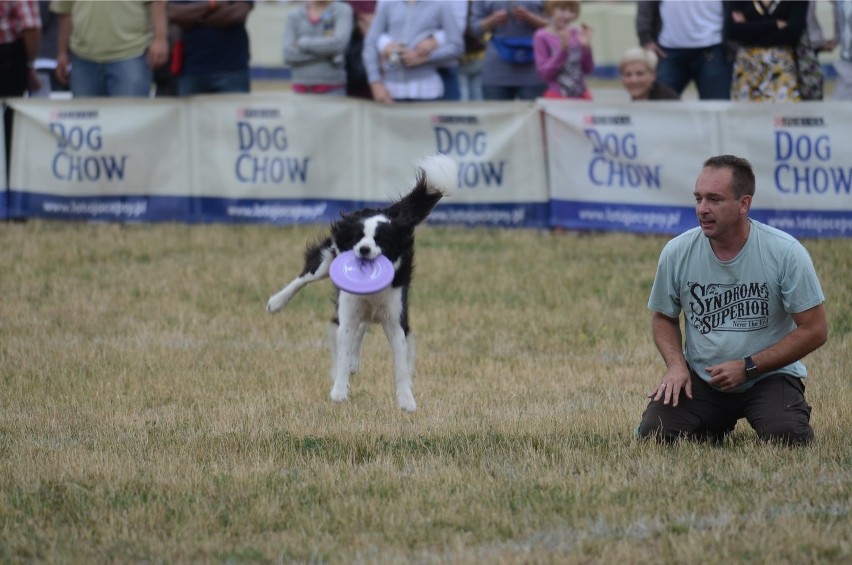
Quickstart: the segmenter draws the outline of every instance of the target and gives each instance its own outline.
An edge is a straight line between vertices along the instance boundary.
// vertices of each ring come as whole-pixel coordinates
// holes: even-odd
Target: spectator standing
[[[742,101],[749,100],[756,101],[797,102],[801,100],[797,75],[795,49],[805,31],[808,7],[808,2],[788,0],[758,0],[752,1],[738,0],[727,3],[726,23],[731,38],[740,44],[734,64],[734,76],[731,91],[731,99]]]
[[[170,0],[168,4],[169,20],[181,28],[182,55],[178,68],[178,96],[185,96],[199,94],[234,93],[247,93],[251,91],[250,60],[250,48],[246,22],[254,5],[254,1],[190,0]]]
[[[292,89],[296,92],[346,96],[346,86],[345,53],[351,38],[353,23],[353,11],[348,3],[325,0],[309,0],[305,5],[291,11],[287,17],[284,34],[284,59],[291,69],[292,77]]]
[[[490,33],[490,37],[484,58],[482,77],[484,100],[533,100],[543,95],[547,87],[536,69],[532,43],[533,34],[539,28],[549,23],[543,13],[543,1],[530,1],[520,2],[496,0],[476,0],[473,5],[472,31],[481,38]]]
[[[681,96],[689,83],[694,82],[700,99],[729,99],[732,74],[732,62],[735,49],[726,42],[723,1],[639,0],[635,23],[640,45],[658,56],[657,80],[673,89]]]
[[[466,7],[465,25],[463,34],[464,44],[464,54],[460,60],[458,73],[459,77],[459,92],[461,100],[470,101],[483,101],[482,71],[485,52],[485,40],[476,35],[471,28],[472,10],[475,0],[467,0]]]
[[[841,100],[852,101],[852,0],[835,0],[834,5],[835,38],[839,49],[839,59],[833,63],[837,75],[835,83],[834,100]]]
[[[656,71],[658,60],[655,53],[639,46],[626,49],[620,60],[619,68],[622,85],[633,101],[648,100],[679,100],[680,96],[676,91],[656,80]]]
[[[167,62],[158,69],[154,70],[153,79],[154,83],[155,97],[173,97],[178,95],[178,79],[182,64],[183,51],[182,30],[178,25],[171,21],[168,24],[168,30],[167,34],[169,47],[169,56]]]
[[[22,97],[29,89],[38,88],[38,78],[34,70],[34,63],[39,51],[42,34],[42,24],[38,6],[35,0],[9,0],[0,2],[0,97]]]
[[[379,0],[373,22],[364,44],[363,58],[374,100],[388,104],[398,101],[421,101],[441,99],[444,93],[444,85],[438,70],[457,59],[463,52],[462,32],[459,28],[456,17],[449,3],[424,0]]]
[[[446,65],[439,67],[438,71],[444,84],[444,93],[441,100],[452,101],[457,101],[461,99],[461,89],[459,73],[460,59],[464,54],[464,48],[460,57],[449,61]],[[444,0],[451,6],[453,14],[455,15],[458,28],[462,32],[463,48],[466,44],[464,42],[464,34],[467,23],[467,2],[464,0]],[[443,43],[443,38],[438,40]]]
[[[549,18],[549,24],[535,31],[533,38],[535,62],[539,73],[547,84],[547,89],[544,94],[545,98],[570,98],[591,100],[591,95],[585,85],[585,76],[593,71],[594,64],[591,46],[591,30],[585,23],[578,28],[572,26],[580,14],[580,2],[563,0],[545,0],[545,12]]]
[[[59,15],[57,46],[57,77],[62,84],[70,84],[73,97],[118,96],[150,97],[153,71],[168,61],[167,20],[164,1],[125,0],[118,2],[96,2],[81,0],[52,0],[51,10]]]
[[[33,63],[38,53],[41,36],[41,23],[38,7],[34,0],[0,1],[0,97],[21,97],[30,89],[38,89],[39,81],[33,69]],[[4,107],[3,115],[5,143],[5,169],[8,175],[11,145],[12,119],[12,108]]]
[[[56,75],[56,62],[58,27],[58,16],[50,11],[50,0],[37,0],[41,22],[41,40],[37,56],[34,62],[33,67],[37,75],[39,84],[38,89],[29,89],[29,96],[36,98],[48,98],[54,90],[68,89],[57,82]]]
[[[346,53],[346,75],[347,81],[346,90],[347,96],[371,100],[372,94],[363,61],[363,43],[369,31],[375,12],[376,0],[347,0],[348,5],[352,8],[354,19],[351,37]]]
[[[805,31],[801,36],[799,43],[795,47],[795,56],[800,95],[803,100],[822,100],[824,96],[824,77],[819,60],[819,53],[823,51],[831,51],[834,47],[834,40],[826,40],[816,13],[816,0],[809,0]]]
[[[685,438],[720,440],[732,431],[739,419],[746,418],[761,440],[792,444],[807,444],[814,438],[810,422],[811,407],[806,403],[804,379],[809,374],[800,360],[823,345],[828,338],[824,296],[811,259],[805,248],[790,235],[749,218],[755,187],[755,176],[748,161],[728,154],[707,159],[693,189],[699,226],[667,242],[661,254],[649,300],[654,341],[667,367],[659,383],[648,396],[650,400],[637,431],[640,437],[657,437],[665,442]],[[684,313],[685,347],[679,318]]]

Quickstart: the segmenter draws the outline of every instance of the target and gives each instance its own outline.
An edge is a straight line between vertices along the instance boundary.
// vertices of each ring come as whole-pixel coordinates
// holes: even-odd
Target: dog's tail
[[[434,207],[443,197],[453,195],[458,185],[458,165],[453,158],[443,154],[435,154],[419,160],[415,186],[410,193],[390,207],[391,213],[396,215],[405,222],[415,226],[427,218]]]
[[[433,193],[437,192],[444,196],[451,196],[455,191],[458,185],[458,165],[454,159],[444,154],[439,153],[421,159],[418,163],[419,170],[418,177],[418,182],[421,174],[424,178],[427,188],[427,192]]]

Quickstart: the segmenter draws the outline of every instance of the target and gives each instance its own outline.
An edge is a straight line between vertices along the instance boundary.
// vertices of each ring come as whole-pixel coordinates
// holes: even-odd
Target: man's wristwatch
[[[746,376],[748,381],[755,380],[759,375],[758,369],[751,356],[746,356],[744,359]]]

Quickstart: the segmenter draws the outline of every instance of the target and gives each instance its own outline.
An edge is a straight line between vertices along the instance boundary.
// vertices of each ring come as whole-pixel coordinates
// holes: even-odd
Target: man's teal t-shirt
[[[705,381],[711,380],[705,368],[727,361],[744,358],[775,344],[797,327],[791,314],[806,311],[824,302],[824,296],[809,254],[797,240],[788,234],[751,219],[747,243],[737,256],[729,261],[719,261],[712,250],[709,241],[700,228],[694,228],[668,242],[662,251],[648,305],[648,309],[676,319],[682,311],[685,319],[685,357],[691,368]],[[776,371],[802,378],[808,373],[800,360]],[[746,390],[760,379],[741,385],[736,391]]]

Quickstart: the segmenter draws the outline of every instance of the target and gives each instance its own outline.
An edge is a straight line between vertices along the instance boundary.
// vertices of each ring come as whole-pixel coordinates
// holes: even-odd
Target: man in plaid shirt
[[[0,97],[18,97],[23,95],[29,86],[33,86],[32,81],[38,81],[32,69],[32,64],[38,52],[41,36],[41,21],[36,0],[5,0],[0,3]]]
[[[38,52],[41,38],[41,21],[36,0],[0,0],[0,99],[10,97],[22,97],[29,88],[38,88],[39,82],[32,65]],[[11,140],[11,126],[12,112],[10,108],[4,108],[4,134],[6,138],[6,170],[8,170]]]

